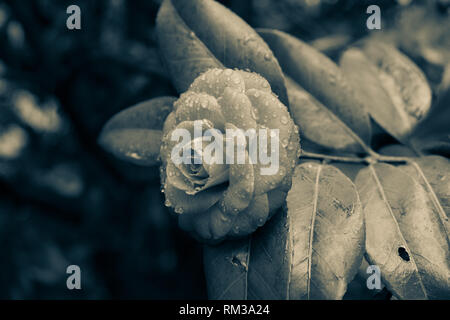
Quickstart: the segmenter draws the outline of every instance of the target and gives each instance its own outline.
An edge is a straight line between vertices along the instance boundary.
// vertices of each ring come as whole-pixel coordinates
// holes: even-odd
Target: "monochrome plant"
[[[441,134],[442,127],[430,125],[445,114],[434,111],[450,109],[450,85],[431,88],[422,70],[395,46],[370,37],[357,41],[341,52],[339,63],[300,39],[279,30],[267,29],[255,30],[233,12],[213,0],[164,0],[157,16],[157,35],[160,52],[168,74],[180,96],[155,98],[120,112],[105,125],[98,141],[108,151],[121,159],[143,166],[161,166],[161,187],[168,207],[172,208],[181,228],[189,231],[204,244],[204,264],[209,298],[214,299],[341,299],[351,294],[350,282],[359,280],[369,264],[377,266],[384,286],[396,299],[450,299],[450,244],[449,239],[450,185],[449,138]],[[251,156],[250,142],[259,137],[260,129],[278,130],[275,140],[266,140],[265,155],[276,156],[279,166],[272,174],[262,175],[260,168],[271,164]],[[227,128],[255,133],[232,136],[233,148],[217,148],[211,155],[228,159],[227,150],[242,150],[244,162],[204,161],[205,150],[211,141],[225,141]],[[182,129],[194,135],[195,124],[201,124],[201,138],[180,143],[176,130]],[[173,155],[182,151],[189,162],[174,161]],[[388,136],[395,144],[384,142],[382,136]]]

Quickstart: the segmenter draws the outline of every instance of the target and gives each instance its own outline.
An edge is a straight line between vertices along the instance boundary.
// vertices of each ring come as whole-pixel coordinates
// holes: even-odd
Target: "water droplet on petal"
[[[182,207],[178,207],[174,209],[175,213],[180,214],[184,213],[184,209]]]

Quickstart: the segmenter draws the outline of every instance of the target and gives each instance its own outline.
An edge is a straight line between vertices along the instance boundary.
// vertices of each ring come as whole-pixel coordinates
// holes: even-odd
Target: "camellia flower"
[[[290,187],[292,174],[300,152],[299,133],[286,108],[272,92],[269,83],[262,77],[255,73],[228,69],[211,69],[196,78],[189,88],[174,104],[174,109],[168,116],[164,124],[161,152],[161,178],[167,206],[172,207],[179,217],[179,223],[182,228],[193,233],[200,239],[217,241],[226,237],[237,237],[247,235],[266,222],[274,211],[281,206]],[[213,140],[221,146],[208,160],[205,156]],[[268,170],[274,163],[264,162],[261,156],[269,154],[276,164],[275,170]],[[194,138],[184,143],[179,141],[181,133],[187,133]],[[197,138],[199,126],[202,134]],[[234,141],[229,148],[230,139]],[[230,132],[236,134],[229,137]],[[243,132],[248,133],[242,138]]]

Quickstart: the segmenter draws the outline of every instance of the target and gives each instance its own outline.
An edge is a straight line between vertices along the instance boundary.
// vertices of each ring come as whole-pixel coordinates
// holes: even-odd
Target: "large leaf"
[[[366,234],[366,252],[369,263],[379,266],[383,281],[391,292],[398,298],[407,299],[448,298],[450,291],[450,256],[448,236],[446,232],[439,213],[429,197],[425,189],[409,175],[399,168],[386,164],[376,164],[360,171],[356,179],[356,183],[361,199],[365,216]]]
[[[446,229],[447,235],[450,235],[450,224],[449,220],[450,212],[450,162],[448,159],[438,156],[425,156],[427,157],[416,158],[405,165],[400,167],[421,184],[427,195],[433,204],[440,218]]]
[[[157,19],[157,30],[159,46],[178,92],[184,92],[198,75],[210,68],[225,66],[231,68],[247,69],[260,74],[268,80],[273,90],[284,104],[288,104],[287,94],[281,69],[271,50],[261,38],[245,21],[228,9],[217,2],[210,0],[165,0],[160,9]]]
[[[419,121],[426,115],[431,105],[431,90],[422,71],[408,58],[393,47],[376,41],[366,41],[361,49],[353,48],[347,50],[342,56],[340,62],[341,67],[358,91],[363,97],[368,111],[375,121],[389,133],[400,141],[405,141]]]
[[[370,144],[371,133],[369,116],[365,108],[364,103],[355,93],[352,87],[339,67],[330,59],[319,51],[298,39],[290,35],[280,31],[267,29],[259,29],[259,33],[272,49],[280,64],[284,72],[325,106],[360,137],[366,144]]]
[[[309,93],[286,75],[286,87],[288,91],[289,101],[289,110],[296,124],[298,125],[301,132],[301,136],[304,141],[308,140],[313,143],[325,148],[339,152],[362,153],[369,148],[343,121]]]
[[[172,110],[172,105],[176,98],[172,97],[159,97],[140,103],[137,105],[124,110],[110,119],[104,127],[99,137],[99,144],[120,159],[140,165],[154,165],[158,163],[162,134],[163,125],[166,118]]]
[[[230,242],[214,247],[205,247],[204,251],[205,267],[209,298],[214,299],[341,299],[346,291],[346,286],[354,277],[361,263],[364,249],[364,236],[362,210],[358,195],[352,182],[335,167],[310,162],[296,166],[292,187],[287,196],[287,208],[275,216],[260,230],[247,239],[236,242]]]

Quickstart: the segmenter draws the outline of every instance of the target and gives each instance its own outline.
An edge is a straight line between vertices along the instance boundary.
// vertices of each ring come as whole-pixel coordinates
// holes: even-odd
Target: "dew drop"
[[[174,209],[175,213],[180,214],[184,213],[184,209],[182,207],[178,207]]]
[[[248,35],[246,35],[243,40],[244,45],[248,44],[248,41],[249,43],[252,39],[252,36]]]
[[[233,76],[233,83],[237,85],[240,84],[241,81],[238,75],[234,75],[236,76]]]
[[[265,52],[264,58],[266,61],[270,61],[272,58],[271,54],[268,52],[266,54]]]
[[[251,115],[254,120],[258,120],[259,119],[258,112],[257,108],[253,108],[251,114]]]

